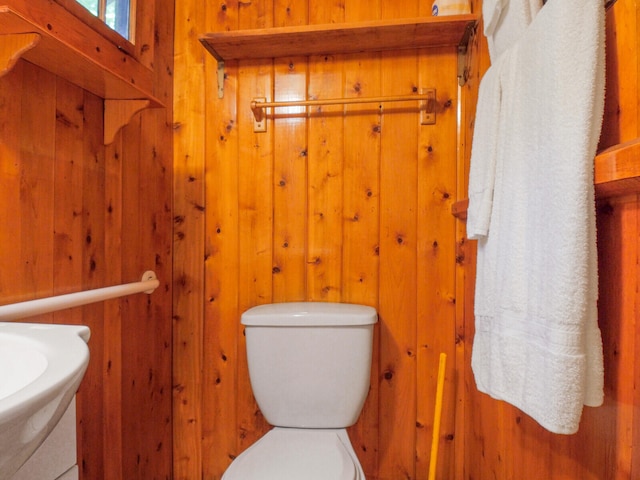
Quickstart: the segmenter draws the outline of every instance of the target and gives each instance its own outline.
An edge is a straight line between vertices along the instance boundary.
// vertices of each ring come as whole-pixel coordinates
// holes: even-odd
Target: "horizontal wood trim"
[[[466,31],[476,25],[479,17],[471,14],[445,17],[429,17],[352,23],[326,24],[217,32],[204,34],[200,39],[204,46],[218,61],[326,54],[337,54],[444,46],[456,46],[461,43]]]
[[[134,56],[136,55],[135,46],[135,28],[132,36],[126,38],[106,24],[104,20],[90,11],[76,0],[53,0],[74,16],[114,44],[120,49]],[[134,4],[131,9],[132,14],[130,18],[130,24],[135,25],[135,15],[136,7]]]
[[[148,99],[154,107],[164,106],[153,95],[153,72],[141,64],[60,7],[61,13],[54,18],[46,15],[31,4],[19,6],[0,6],[0,35],[7,34],[38,33],[41,39],[35,47],[23,53],[22,58],[104,99]]]
[[[595,163],[595,179],[596,193],[598,197],[607,197],[638,193],[640,192],[640,138],[617,145],[605,150],[596,156]]]

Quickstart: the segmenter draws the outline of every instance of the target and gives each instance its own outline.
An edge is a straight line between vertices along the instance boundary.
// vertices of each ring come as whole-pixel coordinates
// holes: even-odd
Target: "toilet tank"
[[[373,327],[377,320],[377,312],[373,307],[351,304],[307,302],[260,305],[243,313],[241,321],[245,328],[249,374],[253,393],[266,420],[273,426],[303,428],[344,428],[356,422],[369,390],[372,352]]]

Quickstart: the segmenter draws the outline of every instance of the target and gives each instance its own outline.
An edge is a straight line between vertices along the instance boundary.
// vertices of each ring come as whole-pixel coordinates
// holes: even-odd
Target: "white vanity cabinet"
[[[12,476],[10,480],[78,480],[79,476],[77,464],[76,433],[76,406],[74,397],[62,418],[49,436],[22,467]]]

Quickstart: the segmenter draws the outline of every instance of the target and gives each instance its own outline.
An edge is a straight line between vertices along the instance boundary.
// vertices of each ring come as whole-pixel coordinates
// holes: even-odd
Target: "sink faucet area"
[[[87,344],[91,331],[85,326],[0,322],[0,479],[10,478],[33,453],[52,431],[64,413],[76,392],[86,370],[89,360],[89,350]]]

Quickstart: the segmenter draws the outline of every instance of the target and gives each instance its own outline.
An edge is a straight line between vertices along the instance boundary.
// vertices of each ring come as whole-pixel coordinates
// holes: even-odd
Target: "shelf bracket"
[[[0,76],[2,76],[9,72],[24,53],[33,48],[40,41],[40,35],[37,33],[20,33],[18,34],[7,34],[1,35],[2,41],[0,44]]]
[[[224,61],[218,61],[217,64],[217,76],[218,94],[218,98],[220,99],[224,98],[224,84],[225,76],[224,65]]]
[[[468,80],[469,74],[469,47],[472,38],[475,32],[476,24],[472,23],[467,25],[457,49],[457,74],[459,86],[464,86]]]
[[[121,100],[117,99],[113,100],[106,99],[104,102],[104,145],[110,145],[114,140],[116,135],[121,128],[129,123],[134,115],[138,112],[146,108],[151,106],[151,101],[146,99],[134,100]]]

